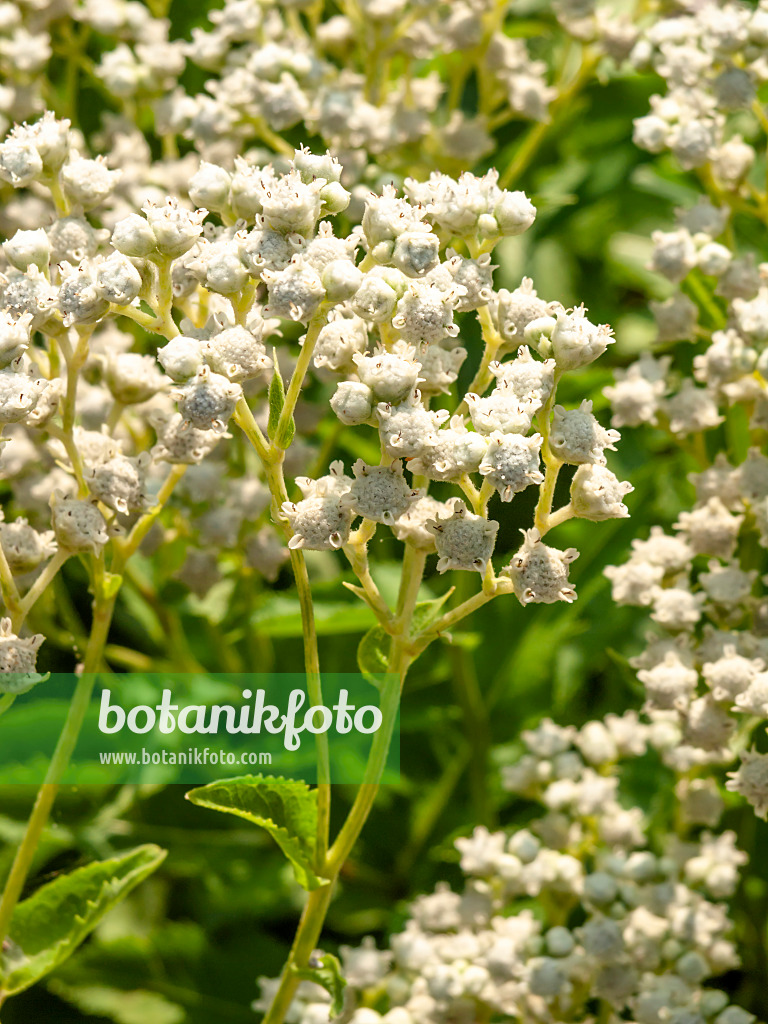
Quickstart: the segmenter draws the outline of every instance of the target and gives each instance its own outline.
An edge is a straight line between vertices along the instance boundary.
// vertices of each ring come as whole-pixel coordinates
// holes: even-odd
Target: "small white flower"
[[[756,815],[764,819],[768,819],[768,755],[759,753],[754,750],[742,752],[741,757],[742,762],[737,771],[727,773],[730,780],[726,782],[726,790],[739,793],[754,807]]]
[[[544,545],[537,529],[523,530],[524,542],[504,571],[511,578],[516,596],[521,604],[538,603],[550,604],[558,601],[573,602],[577,596],[575,590],[568,580],[569,566],[580,554],[574,547],[563,551]]]
[[[342,505],[353,513],[373,521],[391,525],[407,510],[418,493],[410,488],[405,480],[401,460],[395,460],[390,466],[368,466],[360,458],[353,466],[354,481],[342,498]]]
[[[499,524],[469,512],[463,500],[456,498],[453,502],[453,513],[447,518],[438,517],[427,526],[435,534],[435,543],[438,556],[437,570],[441,573],[453,569],[485,572],[493,552]]]

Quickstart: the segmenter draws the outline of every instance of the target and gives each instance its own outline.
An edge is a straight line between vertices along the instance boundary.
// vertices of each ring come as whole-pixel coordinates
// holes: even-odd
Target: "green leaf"
[[[161,864],[167,853],[155,845],[148,844],[106,860],[92,863],[60,877],[38,889],[33,895],[18,905],[13,914],[9,936],[9,948],[3,955],[0,988],[4,994],[12,995],[25,990],[66,960],[111,909]]]
[[[383,682],[381,677],[388,672],[388,653],[391,642],[391,636],[380,626],[373,626],[362,638],[358,646],[357,659],[359,670],[369,683],[380,689]]]
[[[194,615],[203,617],[213,624],[218,625],[223,622],[227,613],[231,606],[231,600],[235,587],[235,579],[231,577],[217,581],[202,598],[192,593],[187,598],[187,604]]]
[[[296,879],[305,889],[312,890],[328,884],[328,880],[318,876],[314,869],[317,822],[317,801],[316,790],[312,790],[304,782],[260,775],[239,777],[215,782],[188,792],[185,797],[196,805],[235,815],[264,828],[276,842],[292,865]]]
[[[281,432],[281,438],[277,437],[278,426],[285,402],[285,388],[278,362],[277,352],[273,348],[273,359],[274,369],[268,392],[269,409],[268,422],[268,436],[282,448],[288,447],[295,433],[295,424],[293,418],[288,421],[287,428]]]
[[[347,983],[342,975],[340,961],[333,954],[325,954],[312,960],[310,966],[305,968],[294,967],[293,970],[296,976],[303,980],[314,982],[324,988],[331,995],[330,1016],[331,1020],[340,1015],[344,1008],[344,993]]]
[[[24,673],[9,672],[0,675],[0,694],[6,695],[17,696],[28,692],[35,686],[50,679],[50,673],[40,674],[32,672]]]
[[[451,596],[455,590],[455,587],[451,587],[446,593],[437,598],[416,603],[411,622],[411,635],[415,635],[420,632],[436,620],[444,604]]]
[[[181,1024],[187,1018],[183,1008],[160,995],[143,989],[128,991],[101,985],[69,985],[59,981],[52,981],[48,987],[53,994],[73,1005],[84,1014],[106,1018],[117,1024]]]
[[[101,588],[103,599],[108,600],[116,595],[122,585],[123,579],[122,575],[106,572],[103,577]]]
[[[375,617],[368,607],[349,602],[315,601],[315,623],[317,636],[327,636],[362,633],[369,629],[375,621]],[[304,626],[298,599],[277,594],[272,596],[264,607],[256,611],[251,618],[251,622],[258,630],[271,638],[302,637]]]

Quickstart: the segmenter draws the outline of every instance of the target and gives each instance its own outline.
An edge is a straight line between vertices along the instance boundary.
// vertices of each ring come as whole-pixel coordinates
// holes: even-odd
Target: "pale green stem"
[[[281,443],[282,438],[287,437],[289,424],[292,419],[302,386],[312,358],[316,342],[320,331],[326,322],[326,312],[322,309],[310,320],[305,338],[285,395],[284,403],[274,435],[276,439],[272,446],[273,451],[283,450],[289,445]]]
[[[113,434],[118,425],[124,411],[125,407],[120,401],[115,400],[108,416],[107,423],[107,429],[110,434]]]
[[[84,479],[84,469],[82,459],[74,441],[75,405],[80,372],[88,356],[88,346],[91,330],[79,334],[77,346],[73,349],[67,336],[63,334],[59,339],[59,347],[66,363],[66,391],[62,401],[61,415],[62,423],[60,439],[64,445],[71,462],[73,471],[78,482],[79,496],[83,497],[89,492]]]
[[[480,364],[472,382],[466,392],[482,395],[492,380],[492,375],[489,369],[490,364],[494,361],[504,340],[494,326],[490,310],[487,305],[477,309],[477,314],[481,327],[484,344],[484,349]],[[457,407],[456,413],[463,414],[467,412],[466,398]],[[469,250],[473,253],[477,251],[471,244]]]
[[[535,511],[534,524],[542,538],[552,526],[551,517],[551,509],[558,476],[563,463],[548,452],[541,451],[545,466],[545,479],[540,491],[539,498]]]
[[[374,737],[361,786],[348,816],[328,854],[323,875],[330,880],[329,885],[310,893],[277,992],[262,1024],[283,1024],[298,984],[295,968],[305,966],[319,939],[336,880],[372,809],[386,763],[400,700],[400,693],[411,658],[408,643],[411,622],[422,578],[426,554],[406,545],[397,614],[398,634],[393,636],[388,665],[389,672],[381,692],[382,725]]]
[[[295,966],[306,966],[318,943],[332,895],[331,883],[313,891],[308,896],[280,982],[269,1009],[263,1019],[261,1024],[283,1024],[299,982],[294,970]]]
[[[369,538],[365,538],[361,543],[347,543],[343,549],[352,569],[360,583],[362,590],[347,583],[343,584],[363,599],[373,611],[385,629],[390,630],[392,616],[389,608],[380,593],[370,573],[367,546]]]
[[[0,700],[0,715],[4,714],[12,705],[16,698],[16,694],[5,694]]]
[[[40,838],[48,820],[60,781],[67,768],[87,712],[95,680],[95,673],[101,661],[116,601],[116,592],[106,599],[100,592],[97,584],[97,595],[94,600],[93,613],[94,619],[81,675],[76,687],[64,726],[42,785],[39,790],[22,842],[17,851],[0,902],[0,945],[8,933],[13,913],[26,881]],[[0,991],[0,1005],[5,996]]]
[[[302,549],[290,548],[291,563],[299,600],[303,627],[304,656],[308,694],[312,705],[323,705],[318,647],[313,602],[306,561]],[[318,869],[324,861],[329,836],[331,790],[330,759],[327,733],[318,733],[316,737],[318,760],[318,816],[316,854]],[[281,459],[279,463],[266,464],[264,468],[268,485],[273,496],[274,504],[279,508],[288,498]],[[277,522],[287,540],[293,535],[290,526],[281,515]]]
[[[70,204],[61,187],[58,176],[53,176],[44,181],[49,190],[58,216],[65,217],[69,215],[70,211]]]
[[[501,577],[494,577],[492,588],[484,589],[438,619],[414,639],[412,648],[415,655],[421,654],[433,641],[498,595],[511,593],[513,589],[511,580]]]
[[[155,506],[142,516],[133,527],[127,538],[122,540],[116,539],[116,548],[119,555],[119,563],[122,567],[132,555],[136,552],[172,494],[177,484],[182,478],[188,467],[184,465],[173,465],[158,493]]]
[[[115,315],[124,316],[134,321],[147,330],[154,331],[157,323],[157,318],[153,315],[145,312],[133,306],[118,306],[113,304],[111,310]]]
[[[171,268],[173,260],[167,257],[157,260],[158,275],[157,290],[157,319],[153,330],[169,339],[179,336],[180,332],[172,317],[173,299],[172,272]]]
[[[248,313],[253,305],[254,299],[256,292],[256,283],[250,283],[245,286],[242,291],[229,297],[232,308],[235,321],[238,325],[245,327]]]
[[[550,530],[575,517],[576,514],[570,502],[548,516],[547,525],[547,530]]]
[[[18,613],[20,607],[21,599],[18,589],[7,561],[6,555],[0,543],[0,591],[2,595],[6,610],[12,617]]]
[[[289,158],[292,158],[294,154],[294,147],[269,127],[263,118],[253,118],[248,121],[253,127],[255,133],[277,153]]]
[[[0,903],[0,945],[8,933],[13,912],[25,884],[40,838],[48,820],[61,779],[65,773],[74,750],[89,706],[97,672],[102,661],[119,589],[114,586],[114,576],[120,573],[159,510],[168,498],[185,467],[173,467],[158,496],[159,505],[139,521],[123,546],[116,551],[110,580],[107,576],[102,556],[94,562],[93,591],[93,621],[80,677],[75,689],[64,726],[42,785],[39,790],[22,842],[16,854]],[[5,997],[0,991],[0,1006]]]
[[[472,505],[473,511],[477,514],[480,501],[480,493],[473,483],[468,474],[463,474],[458,481],[459,486]]]
[[[484,477],[479,495],[479,514],[487,518],[487,509],[490,499],[495,491],[494,485],[493,485],[488,477]]]
[[[52,557],[27,593],[21,601],[17,616],[13,618],[13,629],[17,634],[33,606],[60,570],[70,556],[71,552],[59,549]]]
[[[241,397],[237,404],[233,419],[241,428],[256,451],[262,464],[270,460],[269,444],[260,428],[256,422],[252,412],[245,398]]]
[[[288,542],[293,533],[280,508],[288,499],[283,470],[283,452],[268,445],[246,402],[243,397],[238,403],[234,418],[253,446],[260,458],[272,498],[273,520]],[[316,630],[312,598],[305,558],[301,549],[289,549],[299,599],[303,630],[304,656],[308,694],[313,705],[323,704]],[[327,733],[317,733],[316,738],[318,761],[318,820],[316,849],[319,865],[324,861],[328,840],[330,821],[330,761]]]
[[[540,489],[539,496],[535,512],[534,524],[542,537],[550,528],[550,517],[556,484],[560,469],[563,465],[562,461],[555,456],[550,447],[551,413],[555,403],[557,387],[560,375],[556,369],[553,388],[545,404],[538,414],[537,419],[540,433],[542,437],[541,453],[545,468],[545,479]]]

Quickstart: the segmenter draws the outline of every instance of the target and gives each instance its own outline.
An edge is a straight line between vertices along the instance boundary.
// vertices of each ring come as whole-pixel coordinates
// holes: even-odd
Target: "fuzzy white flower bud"
[[[138,258],[146,257],[157,249],[158,243],[154,233],[148,221],[138,214],[132,213],[117,222],[113,231],[111,241],[114,248],[123,255]]]
[[[369,466],[360,459],[353,465],[354,482],[342,498],[342,504],[356,515],[378,522],[390,525],[400,517],[409,507],[417,493],[410,488],[405,480],[401,461],[395,460],[390,466]]]
[[[338,384],[335,393],[330,401],[331,408],[342,423],[353,426],[368,422],[373,414],[374,397],[372,391],[366,384],[352,381],[343,381]]]
[[[232,382],[224,376],[210,371],[209,367],[203,366],[191,381],[170,393],[178,402],[180,414],[196,429],[213,430],[218,433],[223,433],[239,399],[242,395],[241,385]]]
[[[118,305],[128,305],[139,295],[142,285],[141,275],[129,258],[118,252],[112,254],[98,266],[96,273],[96,286],[105,300]]]
[[[578,551],[573,548],[561,551],[543,544],[538,529],[523,530],[524,543],[503,572],[512,580],[515,593],[521,604],[536,603],[553,603],[559,601],[573,602],[577,596],[575,590],[568,580],[569,565],[578,557]]]
[[[58,544],[62,549],[76,553],[90,552],[97,556],[109,539],[106,523],[95,501],[74,499],[66,497],[56,490],[51,499],[52,528]]]
[[[494,550],[499,523],[469,512],[463,500],[456,498],[453,502],[453,512],[447,519],[439,516],[427,526],[434,534],[438,557],[437,570],[441,573],[451,569],[474,571],[484,574],[487,568]]]
[[[19,270],[24,271],[32,264],[43,270],[47,268],[50,260],[51,252],[51,246],[47,234],[43,228],[32,230],[18,230],[11,239],[3,243],[3,251],[10,264]]]
[[[174,381],[181,382],[188,380],[193,377],[200,371],[204,364],[203,344],[195,338],[179,335],[157,350],[157,358],[164,370]]]
[[[146,216],[148,225],[155,239],[156,251],[163,256],[174,258],[183,255],[193,246],[202,232],[202,223],[207,212],[204,208],[193,211],[186,210],[178,204],[177,200],[169,197],[164,205],[158,206],[149,201],[142,209]],[[125,255],[141,255],[141,253],[130,253],[123,249]]]
[[[539,462],[542,439],[540,433],[527,437],[517,434],[504,434],[494,430],[489,436],[487,449],[479,465],[479,472],[496,488],[503,502],[509,502],[515,494],[524,490],[529,486],[543,483],[544,477],[539,468]]]

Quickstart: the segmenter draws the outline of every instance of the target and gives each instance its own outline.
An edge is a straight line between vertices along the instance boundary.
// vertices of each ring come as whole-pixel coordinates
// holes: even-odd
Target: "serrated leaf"
[[[304,782],[268,776],[243,776],[215,782],[188,792],[185,797],[196,805],[232,814],[262,827],[272,836],[291,864],[298,883],[309,891],[328,884],[328,880],[320,877],[314,869],[317,822],[317,794]]]
[[[369,683],[380,689],[383,681],[382,676],[388,672],[388,653],[391,642],[391,636],[380,626],[373,626],[362,638],[358,646],[357,659],[359,670]]]
[[[451,587],[446,593],[437,598],[417,603],[414,610],[411,622],[411,634],[415,635],[424,629],[437,619],[442,607],[455,591],[455,587]]]
[[[329,1017],[333,1019],[341,1014],[344,1008],[344,993],[347,983],[341,972],[341,966],[338,958],[331,954],[324,954],[308,967],[304,968],[294,968],[295,975],[301,979],[313,982],[324,988],[331,997],[330,1012]]]
[[[92,863],[60,877],[42,887],[15,908],[10,928],[8,950],[3,956],[0,972],[0,992],[11,996],[25,990],[65,961],[111,909],[161,864],[166,855],[165,851],[154,845],[149,844],[109,859]]]

